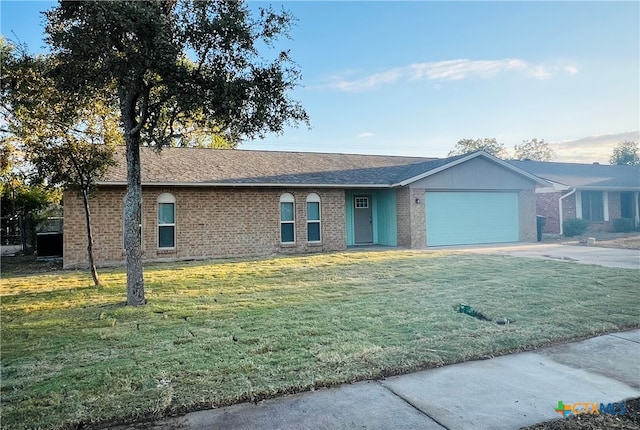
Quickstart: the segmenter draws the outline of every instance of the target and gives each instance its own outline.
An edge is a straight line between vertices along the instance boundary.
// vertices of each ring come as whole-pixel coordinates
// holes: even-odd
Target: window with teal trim
[[[162,193],[158,198],[158,248],[165,249],[175,248],[175,232],[176,228],[175,219],[175,198],[172,194],[166,193]]]
[[[295,200],[293,194],[286,193],[280,196],[280,221],[281,243],[286,244],[290,244],[295,243]]]
[[[307,241],[313,243],[317,243],[321,242],[321,205],[320,198],[317,194],[313,193],[308,195],[307,200]]]

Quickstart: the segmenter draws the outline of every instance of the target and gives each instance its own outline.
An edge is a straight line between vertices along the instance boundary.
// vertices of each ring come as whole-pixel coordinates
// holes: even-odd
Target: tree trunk
[[[87,232],[87,238],[88,244],[87,249],[90,268],[91,273],[95,286],[100,286],[101,282],[96,269],[95,261],[93,253],[93,242],[91,220],[90,210],[88,198],[88,192],[87,188],[83,186],[82,189],[82,194],[86,220]]]
[[[23,213],[21,213],[19,218],[20,228],[21,242],[23,255],[29,255],[29,251],[27,239],[27,233],[28,235],[27,228],[28,228],[27,223],[27,215]]]
[[[127,305],[138,306],[146,304],[141,254],[141,175],[140,152],[140,132],[135,130],[136,126],[135,111],[135,91],[121,89],[120,99],[121,111],[126,147],[127,171],[127,188],[124,211],[126,264],[127,268]]]

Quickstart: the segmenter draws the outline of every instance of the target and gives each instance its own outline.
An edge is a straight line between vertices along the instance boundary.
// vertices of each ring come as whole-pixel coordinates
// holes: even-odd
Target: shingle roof
[[[640,190],[640,167],[636,166],[628,166],[548,162],[542,162],[527,160],[525,161],[508,161],[513,165],[542,178],[571,187],[582,189],[615,189]]]
[[[396,184],[452,162],[463,156],[458,156],[441,159],[433,158],[320,153],[232,150],[220,150],[204,148],[164,148],[159,153],[150,148],[141,148],[141,175],[143,184],[170,184],[193,185],[223,184],[244,185],[317,185],[386,186]],[[126,165],[123,148],[119,148],[116,158],[118,164],[109,170],[100,184],[126,184]]]

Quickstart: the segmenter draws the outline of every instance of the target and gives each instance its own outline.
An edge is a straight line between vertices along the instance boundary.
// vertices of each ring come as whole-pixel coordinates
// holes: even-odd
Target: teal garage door
[[[518,194],[505,192],[427,192],[425,198],[426,212],[427,246],[514,242],[519,240]]]

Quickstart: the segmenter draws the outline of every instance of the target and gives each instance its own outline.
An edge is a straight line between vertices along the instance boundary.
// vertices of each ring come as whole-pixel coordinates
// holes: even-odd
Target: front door
[[[372,217],[371,196],[354,196],[354,240],[356,244],[369,244],[373,243],[373,230]]]

